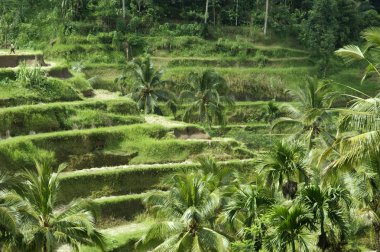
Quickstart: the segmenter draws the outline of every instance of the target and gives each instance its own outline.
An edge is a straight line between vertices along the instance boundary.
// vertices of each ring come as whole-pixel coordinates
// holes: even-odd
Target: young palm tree
[[[67,244],[76,249],[81,245],[97,245],[103,249],[104,245],[103,237],[95,228],[95,223],[93,208],[90,202],[83,200],[76,200],[65,206],[58,207],[56,201],[59,188],[59,183],[58,176],[65,166],[60,166],[57,173],[53,173],[52,169],[49,162],[36,162],[36,172],[27,171],[21,175],[24,181],[20,190],[20,196],[23,200],[24,206],[26,210],[22,217],[23,222],[21,228],[21,232],[24,238],[24,246],[23,251],[37,251],[48,252],[53,251],[60,245]]]
[[[259,161],[260,165],[261,171],[265,173],[267,178],[267,183],[273,188],[271,189],[277,190],[281,188],[284,196],[285,197],[295,198],[297,190],[297,182],[293,180],[298,174],[298,181],[304,181],[307,177],[307,173],[303,162],[304,154],[304,150],[302,146],[297,142],[283,140],[278,142],[273,146],[271,151],[265,154],[263,158]]]
[[[318,136],[322,136],[324,141],[331,143],[334,139],[331,133],[331,125],[333,125],[330,120],[331,119],[330,110],[331,105],[336,93],[331,91],[328,84],[319,82],[313,79],[308,79],[308,80],[305,86],[295,91],[290,91],[290,93],[295,99],[301,103],[299,108],[289,104],[283,105],[281,109],[288,116],[280,118],[272,122],[272,130],[280,128],[293,132],[297,132],[294,138],[304,137],[310,150],[313,146],[313,142]]]
[[[182,119],[188,122],[195,113],[198,115],[198,121],[209,126],[215,122],[221,124],[224,122],[224,112],[225,106],[233,104],[233,100],[229,94],[229,89],[225,80],[213,70],[206,70],[200,75],[192,73],[189,77],[188,87],[182,92],[180,96],[185,102],[190,101]]]
[[[313,215],[306,206],[296,204],[290,207],[280,205],[273,207],[268,216],[268,225],[269,229],[265,244],[269,251],[273,251],[273,250],[282,252],[289,251],[295,252],[298,251],[308,251],[310,234],[310,230],[314,230],[314,224]]]
[[[220,207],[220,198],[218,194],[210,192],[207,180],[202,172],[190,172],[186,173],[175,174],[170,180],[168,192],[154,192],[145,199],[149,209],[153,211],[160,220],[155,223],[139,241],[138,246],[154,247],[153,251],[179,251],[183,252],[198,251],[228,251],[229,245],[229,240],[224,236],[213,229],[211,223],[215,218],[217,211]]]
[[[318,237],[318,241],[317,246],[324,252],[332,246],[328,236],[328,231],[326,230],[326,226],[336,226],[340,233],[341,238],[344,239],[348,230],[348,224],[344,214],[345,211],[344,206],[348,207],[350,203],[350,196],[348,191],[340,187],[333,187],[323,188],[318,185],[310,185],[302,188],[300,195],[300,202],[301,202],[310,209],[313,214],[315,221],[319,223],[320,227],[320,234]]]
[[[237,233],[238,236],[245,240],[248,240],[253,243],[252,246],[255,251],[259,251],[262,246],[262,242],[264,235],[264,226],[261,219],[262,215],[266,212],[267,209],[274,201],[269,195],[268,191],[255,184],[247,184],[238,179],[226,190],[225,194],[227,197],[227,203],[223,210],[222,217],[232,228],[233,231]],[[253,230],[257,232],[252,232]]]
[[[131,79],[135,81],[132,83],[128,83],[130,92],[128,95],[137,102],[138,108],[144,110],[145,114],[154,113],[161,113],[159,108],[158,101],[167,102],[173,112],[175,109],[175,97],[173,93],[169,91],[167,87],[168,81],[161,80],[163,72],[155,69],[149,57],[145,57],[143,58],[136,58],[128,65],[127,70],[124,74],[117,79],[118,82],[125,84]]]

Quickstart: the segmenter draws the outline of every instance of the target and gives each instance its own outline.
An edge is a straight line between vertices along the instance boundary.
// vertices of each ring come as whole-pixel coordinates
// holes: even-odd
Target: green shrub
[[[25,63],[24,63],[22,64],[21,64],[16,76],[19,83],[25,87],[30,89],[39,87],[39,86],[43,85],[43,84],[47,79],[45,74],[40,67],[27,67]]]
[[[69,84],[75,89],[79,91],[86,97],[91,97],[93,94],[93,89],[90,82],[83,77],[84,76],[77,75],[76,76],[68,80]]]
[[[40,95],[47,101],[72,101],[79,100],[81,99],[78,93],[68,84],[64,81],[59,79],[52,78],[48,78],[47,80],[41,83],[37,86],[32,88],[37,90]]]

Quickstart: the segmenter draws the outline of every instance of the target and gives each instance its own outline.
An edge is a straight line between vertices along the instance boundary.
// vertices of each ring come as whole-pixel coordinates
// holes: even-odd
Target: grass
[[[178,164],[168,164],[146,165],[122,166],[103,169],[97,169],[82,171],[75,171],[62,173],[60,179],[60,185],[63,191],[58,196],[59,201],[64,202],[68,202],[74,198],[83,197],[99,198],[100,197],[114,195],[137,194],[156,187],[160,183],[160,179],[168,174],[178,171],[192,169],[196,169],[200,167],[198,163],[180,163]],[[250,170],[254,165],[254,160],[248,160],[244,161],[240,160],[231,160],[223,162],[219,162],[220,166],[240,170]]]
[[[38,55],[43,53],[42,51],[36,50],[19,49],[16,49],[16,55]],[[8,50],[4,49],[0,49],[0,55],[9,55],[10,49]]]
[[[113,100],[94,100],[67,102],[61,102],[45,104],[31,105],[26,105],[15,107],[0,109],[0,133],[4,135],[6,131],[10,131],[12,136],[25,135],[31,132],[47,132],[65,130],[76,128],[84,128],[97,127],[137,123],[145,121],[139,115],[136,104],[132,101],[128,99],[115,99]]]
[[[103,230],[102,231],[106,238],[106,251],[111,251],[115,252],[120,251],[136,251],[134,245],[142,236],[148,229],[152,223],[148,221],[149,222],[135,223],[125,224],[125,225]],[[79,249],[80,252],[101,252],[101,250],[93,247],[84,246]]]
[[[117,219],[130,220],[134,218],[136,214],[140,213],[144,210],[144,206],[142,202],[143,199],[146,194],[142,193],[140,194],[135,194],[115,196],[106,197],[95,199],[94,202],[98,207],[100,212],[100,217],[105,221],[108,219]]]

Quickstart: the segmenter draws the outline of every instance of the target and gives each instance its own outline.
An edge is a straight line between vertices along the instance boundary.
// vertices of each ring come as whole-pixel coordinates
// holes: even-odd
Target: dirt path
[[[173,121],[167,118],[162,116],[152,115],[146,115],[145,118],[146,123],[150,124],[161,125],[165,127],[171,128],[172,127],[184,126],[187,125],[186,123],[178,121]]]
[[[133,233],[146,230],[149,228],[149,223],[131,223],[129,224],[123,225],[112,228],[110,228],[102,230],[102,234],[103,233],[107,235],[114,236],[121,234],[124,234],[133,232]]]
[[[90,99],[107,100],[108,100],[120,98],[120,95],[117,93],[106,90],[96,89],[94,91],[94,96]]]

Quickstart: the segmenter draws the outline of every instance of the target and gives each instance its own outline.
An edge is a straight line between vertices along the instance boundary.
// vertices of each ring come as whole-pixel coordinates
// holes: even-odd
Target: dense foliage
[[[75,250],[135,251],[234,251],[293,252],[300,251],[355,252],[373,250],[380,252],[380,126],[379,122],[380,44],[380,4],[373,0],[48,0],[0,0],[0,47],[16,48],[16,53],[0,50],[0,250],[5,251],[54,251],[67,244]],[[113,237],[124,239],[131,230],[135,232],[133,237],[117,249]]]

